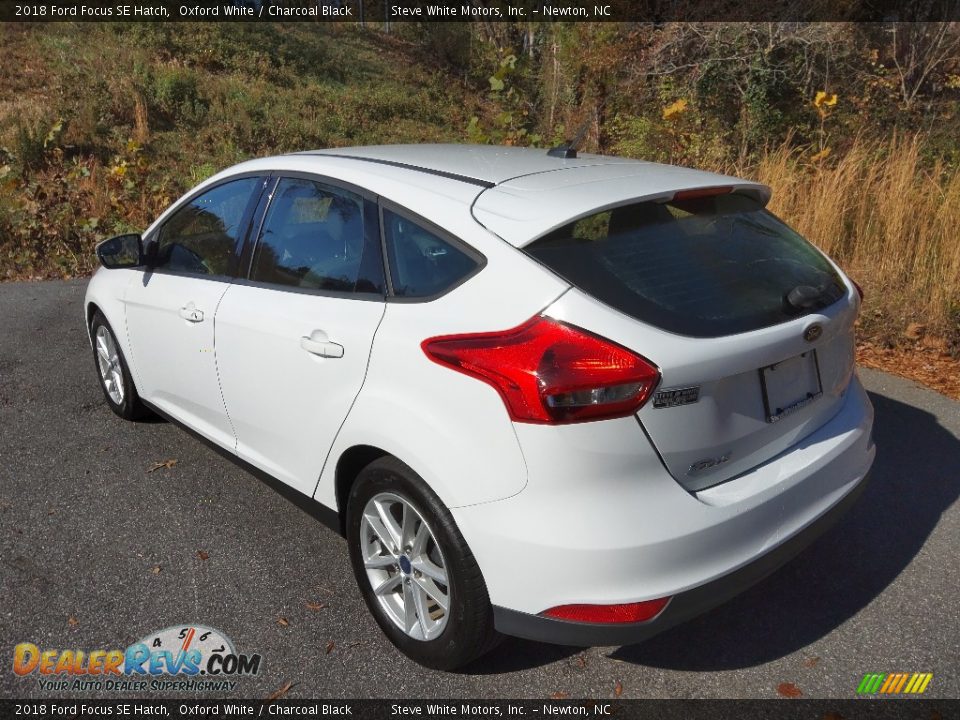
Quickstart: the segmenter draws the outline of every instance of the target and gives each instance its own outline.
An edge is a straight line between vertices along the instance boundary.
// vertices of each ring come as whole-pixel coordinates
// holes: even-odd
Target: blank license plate
[[[812,350],[776,364],[759,369],[767,423],[774,423],[816,401],[823,394],[816,351]]]

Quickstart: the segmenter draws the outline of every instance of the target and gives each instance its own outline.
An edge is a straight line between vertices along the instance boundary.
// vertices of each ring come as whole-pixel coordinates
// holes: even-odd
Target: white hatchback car
[[[859,290],[836,265],[764,208],[771,191],[757,183],[689,169],[565,151],[450,145],[353,147],[247,161],[210,178],[173,205],[144,234],[115,237],[97,247],[102,264],[86,291],[85,315],[106,400],[117,414],[130,420],[149,409],[193,431],[248,469],[282,482],[316,502],[335,529],[346,535],[357,581],[376,622],[404,653],[427,666],[453,669],[486,652],[501,633],[559,644],[604,645],[635,643],[729,598],[794,556],[857,498],[873,460],[872,407],[854,371],[854,324],[860,305]]]

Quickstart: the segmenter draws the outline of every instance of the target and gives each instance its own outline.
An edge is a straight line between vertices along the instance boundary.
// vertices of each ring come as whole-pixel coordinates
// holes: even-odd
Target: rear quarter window
[[[598,213],[565,225],[525,247],[526,252],[585,292],[639,320],[679,334],[700,337],[716,337],[755,330],[823,309],[845,296],[844,284],[823,254],[752,198],[735,193],[665,202],[641,202]]]
[[[421,224],[388,209],[383,209],[383,230],[394,297],[410,299],[430,299],[446,292],[463,282],[478,270],[482,263],[482,258],[475,253],[446,240]]]

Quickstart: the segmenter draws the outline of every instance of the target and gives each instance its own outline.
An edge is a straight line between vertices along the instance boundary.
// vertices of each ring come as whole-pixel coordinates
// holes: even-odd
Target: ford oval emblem
[[[818,324],[814,324],[805,329],[803,336],[807,342],[814,342],[822,336],[823,328]]]

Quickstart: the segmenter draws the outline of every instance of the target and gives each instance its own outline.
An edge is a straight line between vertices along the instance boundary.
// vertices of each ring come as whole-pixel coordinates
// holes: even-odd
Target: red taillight
[[[670,598],[652,600],[626,604],[604,605],[574,604],[554,607],[540,614],[547,617],[577,622],[594,623],[629,623],[644,622],[652,619],[658,615],[669,602]]]
[[[500,393],[512,419],[523,422],[555,424],[627,416],[637,411],[646,401],[659,380],[659,371],[642,357],[618,345],[573,326],[545,317],[536,317],[516,328],[500,332],[458,335],[431,338],[422,342],[422,350],[434,361],[489,383]]]

